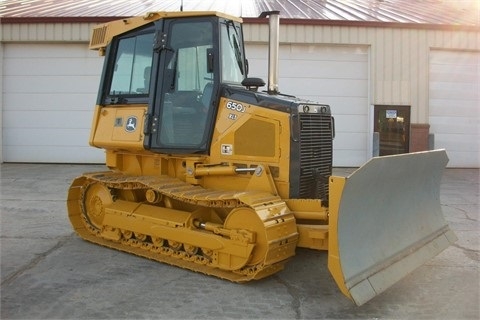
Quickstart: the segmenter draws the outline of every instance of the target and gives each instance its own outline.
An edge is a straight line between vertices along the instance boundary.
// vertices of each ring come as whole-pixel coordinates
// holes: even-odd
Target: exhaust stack
[[[279,49],[279,17],[280,11],[265,11],[259,16],[262,18],[269,17],[269,43],[268,78],[268,94],[274,94],[279,93],[278,82]]]

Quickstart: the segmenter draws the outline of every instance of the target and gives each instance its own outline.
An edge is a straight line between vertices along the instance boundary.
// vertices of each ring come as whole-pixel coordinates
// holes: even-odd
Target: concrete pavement
[[[68,188],[72,180],[83,172],[105,170],[104,166],[94,165],[11,164],[2,164],[0,185],[1,263],[1,319],[266,319],[459,319],[479,319],[479,264],[480,260],[479,169],[447,169],[442,180],[441,201],[444,215],[459,239],[455,244],[376,298],[358,308],[340,293],[327,270],[327,254],[299,248],[297,254],[287,265],[285,270],[267,279],[246,284],[236,284],[109,249],[83,241],[73,232],[68,220],[65,202]]]

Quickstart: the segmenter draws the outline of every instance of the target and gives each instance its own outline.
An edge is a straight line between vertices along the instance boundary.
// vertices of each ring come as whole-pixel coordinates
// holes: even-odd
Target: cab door
[[[208,152],[216,111],[214,107],[216,98],[215,92],[218,92],[218,44],[218,19],[214,17],[195,17],[197,18],[166,19],[160,36],[163,40],[162,45],[158,50],[160,52],[156,92],[151,111],[152,117],[149,146],[152,151],[167,153],[204,153]]]

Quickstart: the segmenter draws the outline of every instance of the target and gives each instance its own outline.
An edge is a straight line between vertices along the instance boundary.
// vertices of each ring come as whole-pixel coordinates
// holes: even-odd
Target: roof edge
[[[0,24],[18,24],[41,23],[104,23],[120,19],[131,18],[131,16],[113,16],[91,17],[81,17],[76,16],[72,17],[0,17]]]
[[[338,26],[361,27],[393,28],[422,29],[444,30],[455,31],[480,31],[480,25],[458,25],[438,24],[416,23],[383,22],[373,21],[357,21],[335,20],[311,19],[304,19],[280,18],[280,24],[287,25],[301,25]],[[268,19],[258,18],[244,17],[242,22],[253,24],[264,24],[268,23]]]
[[[369,27],[386,28],[430,29],[437,30],[462,31],[480,31],[480,25],[460,25],[438,24],[414,23],[385,22],[371,21],[357,21],[335,20],[303,19],[281,18],[279,24],[288,25],[308,25],[331,26]],[[0,24],[18,24],[41,23],[104,23],[120,19],[131,18],[131,16],[113,16],[91,17],[71,17],[64,16],[60,17],[0,17]],[[243,17],[243,22],[249,24],[268,24],[268,19],[263,18]]]

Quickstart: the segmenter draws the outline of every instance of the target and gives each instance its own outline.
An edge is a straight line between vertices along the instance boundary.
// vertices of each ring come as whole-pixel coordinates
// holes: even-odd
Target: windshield
[[[245,76],[245,70],[243,54],[243,49],[241,46],[241,40],[239,37],[240,32],[239,30],[240,26],[232,21],[228,21],[222,25],[221,32],[222,78],[222,82],[241,83]]]

